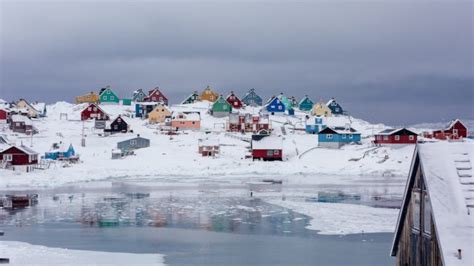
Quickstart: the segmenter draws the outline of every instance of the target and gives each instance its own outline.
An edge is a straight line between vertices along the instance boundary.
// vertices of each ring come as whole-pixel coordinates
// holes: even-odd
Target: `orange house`
[[[214,102],[218,99],[219,95],[219,94],[213,91],[210,87],[211,86],[207,86],[204,90],[199,97],[199,98],[201,101],[205,100],[210,102]]]
[[[172,113],[171,123],[171,127],[175,128],[179,130],[199,130],[200,128],[200,114],[197,112],[192,112],[188,113],[182,112]]]

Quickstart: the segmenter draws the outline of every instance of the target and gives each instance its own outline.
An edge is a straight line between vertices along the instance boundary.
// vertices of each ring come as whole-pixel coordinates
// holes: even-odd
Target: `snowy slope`
[[[189,132],[171,137],[160,134],[155,125],[149,125],[146,120],[135,118],[129,120],[134,133],[118,134],[107,137],[99,136],[100,131],[94,129],[94,123],[90,121],[83,122],[79,120],[81,111],[86,105],[75,105],[63,102],[59,102],[48,106],[48,117],[42,119],[34,120],[33,125],[39,129],[39,134],[31,138],[22,134],[12,133],[8,130],[4,132],[12,141],[30,146],[42,155],[49,150],[52,143],[60,141],[73,144],[76,150],[81,156],[82,163],[65,168],[53,165],[49,169],[28,173],[23,173],[0,169],[0,188],[31,186],[55,186],[78,181],[133,177],[148,179],[173,176],[180,177],[202,177],[220,179],[225,179],[231,176],[303,176],[308,179],[315,179],[320,175],[351,176],[355,175],[390,176],[406,176],[408,171],[414,146],[376,148],[372,146],[370,135],[385,128],[382,124],[374,125],[356,118],[330,118],[328,123],[339,124],[348,120],[353,128],[361,132],[363,137],[363,145],[348,145],[339,150],[334,150],[317,148],[317,136],[307,134],[297,128],[303,128],[306,114],[297,112],[295,117],[279,116],[271,116],[271,123],[274,129],[274,134],[283,137],[284,162],[263,162],[247,159],[249,144],[231,136],[241,136],[240,133],[226,133],[223,129],[226,123],[226,118],[215,118],[206,113],[210,103],[204,102],[188,105],[177,105],[170,108],[176,111],[200,111],[202,120],[202,129],[198,132]],[[116,148],[116,143],[135,136],[138,134],[151,140],[151,147],[136,151],[136,155],[119,160],[111,160],[111,150]],[[199,139],[211,136],[222,144],[220,158],[202,158],[197,152]],[[120,114],[128,116],[133,113],[133,106],[107,105],[102,108],[114,117]],[[86,147],[80,147],[83,124],[86,137]],[[258,113],[258,108],[248,108],[245,112]],[[66,113],[69,120],[60,120],[60,113]],[[282,126],[286,128],[287,135],[282,135]]]

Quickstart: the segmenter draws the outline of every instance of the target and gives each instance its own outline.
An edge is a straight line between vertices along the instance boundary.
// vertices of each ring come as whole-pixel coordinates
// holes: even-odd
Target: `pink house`
[[[200,114],[197,112],[188,112],[190,113],[182,112],[177,112],[172,114],[171,121],[171,127],[176,128],[179,130],[199,130],[200,128],[200,121],[201,123]]]

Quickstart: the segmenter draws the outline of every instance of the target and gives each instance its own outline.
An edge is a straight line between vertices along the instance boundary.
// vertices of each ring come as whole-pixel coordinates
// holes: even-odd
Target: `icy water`
[[[52,190],[28,191],[39,194],[37,205],[24,209],[12,210],[0,209],[0,229],[6,232],[1,240],[13,240],[54,247],[117,252],[148,253],[160,253],[166,255],[165,262],[169,265],[393,265],[394,261],[388,255],[393,234],[360,234],[345,236],[323,236],[305,228],[309,221],[308,217],[277,206],[268,204],[257,197],[250,197],[245,189],[240,188],[216,189],[208,185],[195,189],[141,186],[116,183],[108,187],[65,187]],[[389,206],[399,204],[393,201],[381,202],[350,195],[339,194],[336,198],[339,202],[349,202],[360,201],[369,205],[385,204]],[[281,197],[281,193],[270,193],[261,193],[265,197]]]

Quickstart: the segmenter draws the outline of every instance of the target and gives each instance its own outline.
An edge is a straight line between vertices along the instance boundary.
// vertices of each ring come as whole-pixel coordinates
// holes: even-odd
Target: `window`
[[[282,110],[282,106],[281,105],[277,107],[279,108],[277,109]]]
[[[335,108],[336,113],[337,112],[340,112],[340,109],[339,108]]]
[[[413,229],[418,230],[420,230],[420,221],[421,223],[420,214],[420,208],[421,200],[420,193],[419,191],[415,191],[413,192],[412,205],[413,224]]]
[[[400,136],[398,135],[396,135],[395,138],[396,141],[400,141]]]
[[[193,121],[192,124],[195,125],[195,121]]]
[[[414,140],[414,135],[410,135],[409,138],[409,140]]]
[[[275,150],[274,153],[275,155],[279,155],[280,151],[279,153],[279,150]]]
[[[102,98],[104,101],[108,99],[106,98],[108,97],[104,96]]]
[[[20,127],[21,125],[21,123],[19,122],[17,122],[15,123],[17,127]]]
[[[388,136],[383,136],[383,140],[388,140]]]
[[[98,110],[97,107],[94,107],[93,110],[95,112]]]
[[[3,159],[3,160],[8,162],[12,161],[13,157],[12,154],[4,154]]]
[[[137,144],[137,140],[131,140],[130,143],[132,146],[136,145]]]
[[[88,107],[88,111],[92,111],[92,107]]]
[[[275,105],[273,105],[269,106],[273,109],[275,108]]]
[[[427,234],[431,234],[431,206],[429,201],[429,197],[425,192],[424,199],[424,203],[423,201],[424,206],[423,219],[423,231]]]
[[[458,129],[453,129],[453,135],[456,135],[457,137],[458,133]]]
[[[332,139],[333,137],[333,135],[331,134],[327,134],[326,137],[328,139]]]
[[[273,156],[274,152],[273,150],[267,150],[267,156]]]
[[[110,96],[110,100],[114,100],[116,98],[114,96]]]
[[[159,101],[163,101],[163,97],[159,97]]]
[[[227,110],[227,105],[223,105],[223,110]]]
[[[346,139],[346,134],[342,134],[342,139]]]

